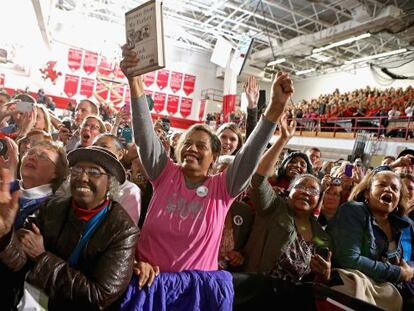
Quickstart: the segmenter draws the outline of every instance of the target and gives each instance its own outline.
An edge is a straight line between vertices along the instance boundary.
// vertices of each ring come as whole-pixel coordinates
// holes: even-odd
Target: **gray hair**
[[[121,186],[119,182],[113,175],[109,176],[109,185],[108,196],[111,200],[115,201],[119,201],[120,197],[122,197],[123,193],[122,189],[121,191]]]

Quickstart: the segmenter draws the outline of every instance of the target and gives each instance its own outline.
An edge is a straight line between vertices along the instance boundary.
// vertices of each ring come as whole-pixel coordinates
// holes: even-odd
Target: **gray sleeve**
[[[251,177],[257,168],[259,160],[276,128],[276,124],[264,118],[261,118],[257,125],[245,143],[237,154],[233,162],[230,166],[227,172],[226,181],[227,188],[230,196],[235,197],[246,188],[250,181]]]
[[[137,146],[141,161],[148,177],[151,180],[155,180],[162,172],[167,162],[168,157],[160,141],[154,132],[152,120],[145,95],[135,98],[131,98],[132,120],[135,142]]]
[[[277,195],[273,189],[268,181],[266,176],[263,176],[256,173],[252,178],[252,182],[251,199],[255,210],[258,215],[264,215],[272,211],[281,204],[280,200],[282,200],[280,196]]]

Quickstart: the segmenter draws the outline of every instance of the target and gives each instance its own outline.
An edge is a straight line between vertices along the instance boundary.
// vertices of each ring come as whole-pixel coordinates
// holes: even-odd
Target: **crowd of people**
[[[381,109],[391,103],[408,115],[414,99],[413,88],[381,91],[366,89],[344,94],[337,92],[292,108],[289,103],[295,86],[287,73],[278,73],[273,83],[269,102],[263,112],[258,111],[259,88],[254,77],[250,77],[244,86],[248,102],[247,115],[235,119],[245,119],[245,128],[234,122],[224,123],[215,131],[205,124],[195,124],[183,133],[171,132],[167,120],[152,121],[141,77],[128,75],[126,70],[139,62],[135,53],[125,46],[120,66],[127,77],[131,93],[131,109],[121,109],[110,122],[103,120],[101,107],[89,99],[78,101],[72,117],[59,118],[49,109],[28,94],[9,95],[0,92],[0,273],[4,281],[0,283],[0,303],[2,310],[46,307],[51,310],[98,309],[134,310],[240,310],[285,308],[316,310],[337,310],[334,306],[319,300],[307,285],[317,284],[329,292],[340,293],[360,303],[390,310],[411,309],[414,305],[414,150],[408,149],[398,154],[385,157],[381,166],[367,169],[360,159],[350,162],[343,159],[322,162],[320,150],[313,146],[304,151],[285,152],[286,146],[295,133],[297,125],[291,114],[298,119],[309,113],[334,114],[333,108],[353,112]],[[275,142],[268,144],[277,128],[279,134]],[[22,110],[22,103],[32,103],[30,110]],[[342,105],[343,100],[352,104]]]

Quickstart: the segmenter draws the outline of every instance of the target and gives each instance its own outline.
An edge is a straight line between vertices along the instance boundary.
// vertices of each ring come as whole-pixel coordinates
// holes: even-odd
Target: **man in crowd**
[[[79,128],[82,123],[87,116],[91,115],[98,116],[99,112],[99,108],[97,104],[88,99],[85,99],[80,101],[76,107],[75,112],[74,125],[76,130],[72,133],[68,128],[62,126],[59,130],[59,138],[66,146],[66,151],[69,152],[79,145],[80,137],[80,133]]]
[[[321,150],[315,147],[313,147],[308,149],[305,152],[309,159],[312,164],[314,176],[315,175],[319,177],[319,173],[322,166],[321,155]],[[323,177],[322,175],[321,178]]]

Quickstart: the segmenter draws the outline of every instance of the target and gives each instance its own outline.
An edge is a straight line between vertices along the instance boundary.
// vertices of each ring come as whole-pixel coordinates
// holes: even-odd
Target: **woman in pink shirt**
[[[153,130],[152,120],[148,107],[141,78],[129,76],[126,70],[139,62],[134,52],[124,46],[123,53],[124,57],[120,65],[128,80],[131,92],[131,101],[134,135],[143,165],[154,190],[153,195],[137,246],[136,258],[138,262],[136,269],[140,279],[139,285],[151,284],[157,272],[178,272],[186,270],[195,270],[210,271],[218,269],[218,253],[225,217],[233,201],[247,186],[260,158],[293,91],[292,81],[286,73],[279,73],[273,83],[271,101],[255,129],[235,157],[233,162],[225,172],[210,176],[210,169],[219,155],[221,147],[220,140],[207,126],[199,124],[193,126],[183,134],[177,147],[176,156],[178,163],[174,163],[167,155]]]

